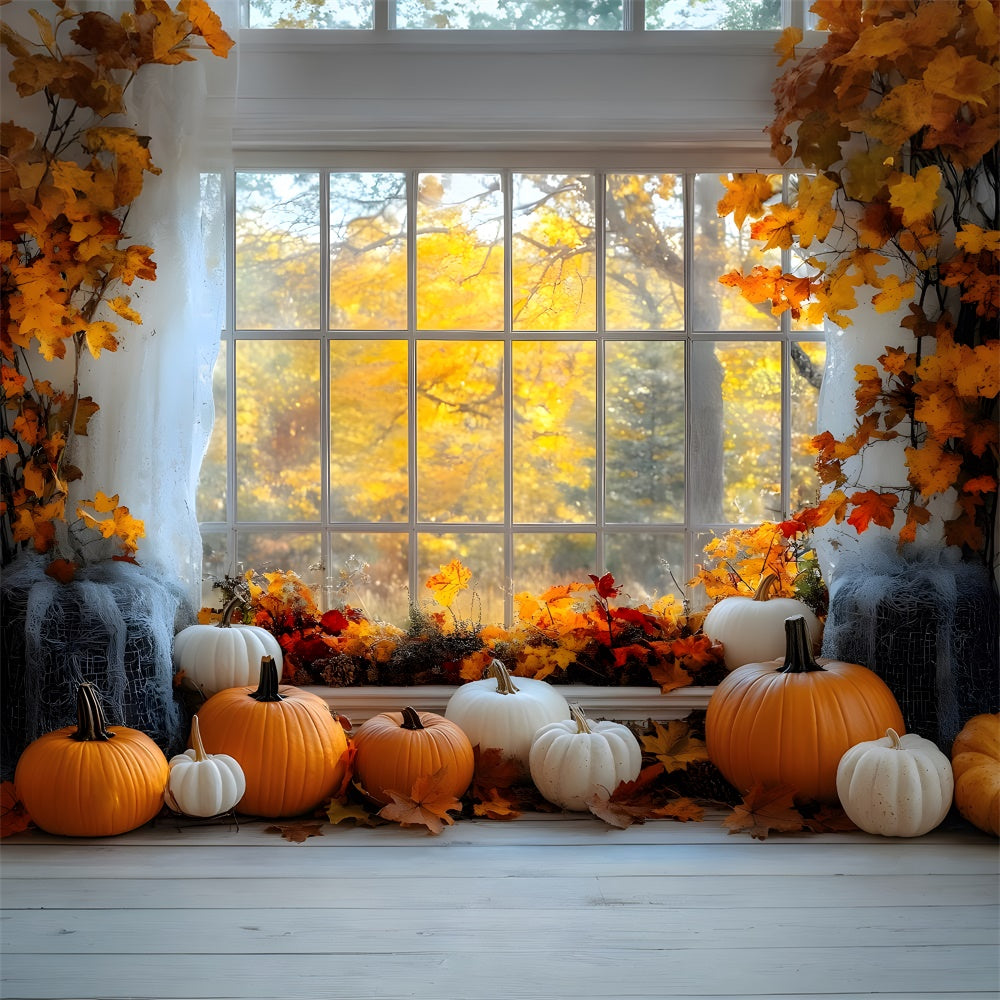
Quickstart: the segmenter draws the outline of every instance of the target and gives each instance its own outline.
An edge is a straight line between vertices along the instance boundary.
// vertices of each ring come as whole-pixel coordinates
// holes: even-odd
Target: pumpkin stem
[[[405,706],[402,711],[403,721],[402,719],[401,728],[407,730],[421,730],[425,728],[420,719],[418,712],[410,706]]]
[[[763,576],[752,598],[755,601],[765,602],[770,598],[771,592],[778,583],[778,578],[774,573],[769,573]]]
[[[497,682],[497,692],[504,695],[516,694],[519,690],[514,683],[509,672],[503,663],[497,659],[493,659],[486,669],[484,674],[488,678],[495,678]]]
[[[886,734],[890,741],[890,749],[902,749],[899,736],[895,730],[891,727],[886,729]]]
[[[578,733],[590,733],[591,731],[588,721],[580,705],[572,703],[569,707],[571,719],[576,722],[578,729]]]
[[[93,741],[102,742],[110,740],[115,734],[106,729],[106,723],[97,688],[91,683],[84,681],[77,688],[77,723],[78,727],[75,733],[71,734],[71,738],[77,741]]]
[[[786,647],[786,654],[783,666],[779,668],[778,673],[790,674],[820,671],[824,669],[813,656],[808,628],[803,615],[796,615],[785,619]]]
[[[238,597],[233,597],[226,605],[223,610],[221,620],[218,624],[218,627],[226,628],[231,627],[231,620],[235,609],[243,607],[243,601]]]
[[[277,667],[273,657],[266,655],[261,658],[260,677],[258,687],[249,696],[259,702],[277,702],[285,699],[279,692],[279,688]]]
[[[195,752],[195,761],[202,762],[208,759],[208,755],[206,754],[200,732],[200,726],[197,714],[192,717],[191,728],[191,740],[192,748]]]

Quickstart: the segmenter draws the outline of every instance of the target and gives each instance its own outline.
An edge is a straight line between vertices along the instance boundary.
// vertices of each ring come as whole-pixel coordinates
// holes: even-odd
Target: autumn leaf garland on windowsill
[[[175,65],[195,58],[190,51],[199,38],[213,54],[225,57],[233,43],[205,0],[178,0],[175,10],[164,0],[137,0],[117,19],[102,11],[77,12],[64,0],[52,0],[57,12],[52,22],[31,9],[39,40],[33,43],[4,21],[0,40],[11,58],[10,77],[21,98],[44,97],[45,129],[37,133],[10,120],[1,125],[3,228],[0,249],[4,311],[0,345],[2,380],[0,387],[0,530],[4,566],[29,547],[49,558],[49,574],[66,582],[78,565],[117,550],[117,558],[133,558],[145,528],[115,496],[103,493],[71,504],[71,485],[84,475],[72,459],[74,437],[87,434],[89,422],[100,407],[81,387],[81,363],[86,353],[96,358],[119,347],[117,320],[139,325],[143,320],[122,288],[157,277],[152,247],[130,243],[125,227],[129,209],[142,192],[145,174],[158,175],[145,137],[116,122],[126,111],[124,96],[138,73],[148,64]],[[68,364],[70,388],[59,388],[44,374]]]
[[[860,534],[873,524],[897,530],[901,546],[916,540],[918,527],[931,521],[931,504],[943,496],[955,498],[953,515],[944,520],[944,540],[991,564],[995,556],[998,461],[997,400],[1000,389],[1000,209],[1000,21],[995,4],[982,0],[871,5],[819,0],[811,6],[827,36],[823,44],[796,57],[802,31],[787,28],[775,49],[789,66],[773,85],[776,112],[770,130],[772,152],[780,165],[797,164],[804,172],[792,179],[791,196],[779,200],[780,177],[739,173],[726,181],[728,192],[718,208],[738,225],[751,218],[750,235],[767,249],[798,249],[806,260],[794,273],[761,265],[720,278],[753,303],[769,303],[772,313],[848,327],[860,288],[869,286],[872,305],[879,314],[908,308],[900,338],[916,344],[909,350],[889,344],[874,364],[858,365],[854,430],[841,440],[827,430],[813,440],[824,498],[794,516],[804,530],[845,520]],[[849,473],[849,463],[878,441],[904,443],[908,483],[903,489],[870,488]]]

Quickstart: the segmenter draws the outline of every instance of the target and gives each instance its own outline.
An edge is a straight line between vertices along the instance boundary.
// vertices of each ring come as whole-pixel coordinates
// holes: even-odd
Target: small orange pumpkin
[[[786,619],[786,659],[747,664],[732,671],[719,684],[709,701],[706,717],[706,744],[709,756],[728,781],[742,793],[758,784],[788,785],[796,789],[798,799],[837,804],[836,775],[841,758],[854,744],[879,739],[890,727],[901,734],[904,723],[900,708],[888,686],[872,671],[861,665],[813,658],[807,625],[800,615]]]
[[[1000,836],[1000,713],[984,713],[972,717],[960,731],[953,744],[951,754],[955,782],[954,803],[959,813],[968,821],[985,832]]]
[[[409,795],[417,779],[441,773],[440,791],[459,797],[467,790],[473,777],[474,755],[470,740],[458,725],[435,713],[417,711],[407,706],[402,712],[386,712],[372,717],[362,724],[354,734],[354,771],[368,795],[382,805],[391,802],[390,792]]]
[[[16,766],[14,782],[18,796],[36,825],[48,833],[66,836],[95,837],[118,835],[140,827],[155,817],[162,808],[169,774],[168,762],[162,750],[145,733],[123,726],[107,726],[96,686],[84,681],[77,688],[77,724],[42,735],[24,750]]]
[[[236,807],[240,813],[275,818],[298,815],[311,810],[333,794],[345,774],[347,741],[342,725],[333,716],[323,698],[294,686],[279,686],[276,662],[271,656],[262,657],[259,685],[228,688],[209,698],[198,712],[202,738],[216,753],[228,755],[241,764],[246,780],[246,790]]]

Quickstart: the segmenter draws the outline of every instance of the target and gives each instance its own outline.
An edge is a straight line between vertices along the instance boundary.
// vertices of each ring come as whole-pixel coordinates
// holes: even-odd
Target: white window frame
[[[770,85],[776,75],[775,32],[397,32],[243,31],[238,32],[240,70],[232,144],[234,169],[252,171],[502,170],[688,174],[776,168],[764,132],[772,111]],[[226,332],[229,461],[226,522],[203,522],[202,530],[226,533],[230,567],[235,569],[237,530],[320,531],[328,584],[323,599],[333,604],[329,536],[345,530],[410,532],[410,594],[419,593],[414,504],[407,525],[342,525],[328,521],[328,419],[322,424],[323,519],[306,524],[258,525],[236,521],[234,276],[230,273]],[[775,332],[754,333],[751,339],[782,344],[782,495],[786,505],[789,497],[789,370],[792,341],[823,340],[822,335],[791,331],[787,314]],[[693,570],[700,533],[726,530],[736,523],[694,524],[689,496],[685,505],[685,575]],[[698,333],[687,320],[682,334],[687,354],[696,340],[744,340],[745,333]],[[513,544],[509,497],[504,526],[481,529],[505,531],[505,567],[510,568]],[[598,560],[602,555],[603,473],[598,469]],[[541,525],[533,530],[594,531],[594,525]],[[235,174],[230,172],[226,192],[229,218],[235,210]],[[329,289],[329,256],[321,251],[321,288]],[[462,79],[460,91],[441,97],[441,81]],[[328,413],[328,371],[320,362],[324,411]],[[613,524],[608,530],[650,532],[655,526]],[[791,19],[803,19],[804,4],[788,3]],[[334,335],[326,330],[327,302],[318,339],[324,344]],[[570,73],[584,84],[575,93],[565,82]],[[509,491],[511,462],[508,439],[505,477]],[[230,228],[228,257],[234,260],[234,237]],[[434,525],[449,534],[464,525]],[[598,194],[597,219],[603,219],[602,192]],[[508,360],[512,335],[502,334]],[[411,495],[416,470],[410,454]],[[320,204],[326,221],[325,184]],[[685,265],[690,275],[691,253],[685,252]]]

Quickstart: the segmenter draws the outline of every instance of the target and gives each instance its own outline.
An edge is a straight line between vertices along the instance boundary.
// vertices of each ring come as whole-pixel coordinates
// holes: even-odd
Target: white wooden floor
[[[372,829],[324,826],[325,835],[296,845],[264,832],[264,824],[180,828],[166,821],[111,841],[71,841],[28,832],[2,843],[2,998],[270,998],[497,1000],[804,997],[934,1000],[999,996],[998,843],[958,821],[918,840],[896,841],[859,834],[775,835],[763,842],[725,832],[716,819],[687,824],[658,821],[617,831],[592,818],[532,816],[509,823],[461,821],[438,838],[393,825]]]

